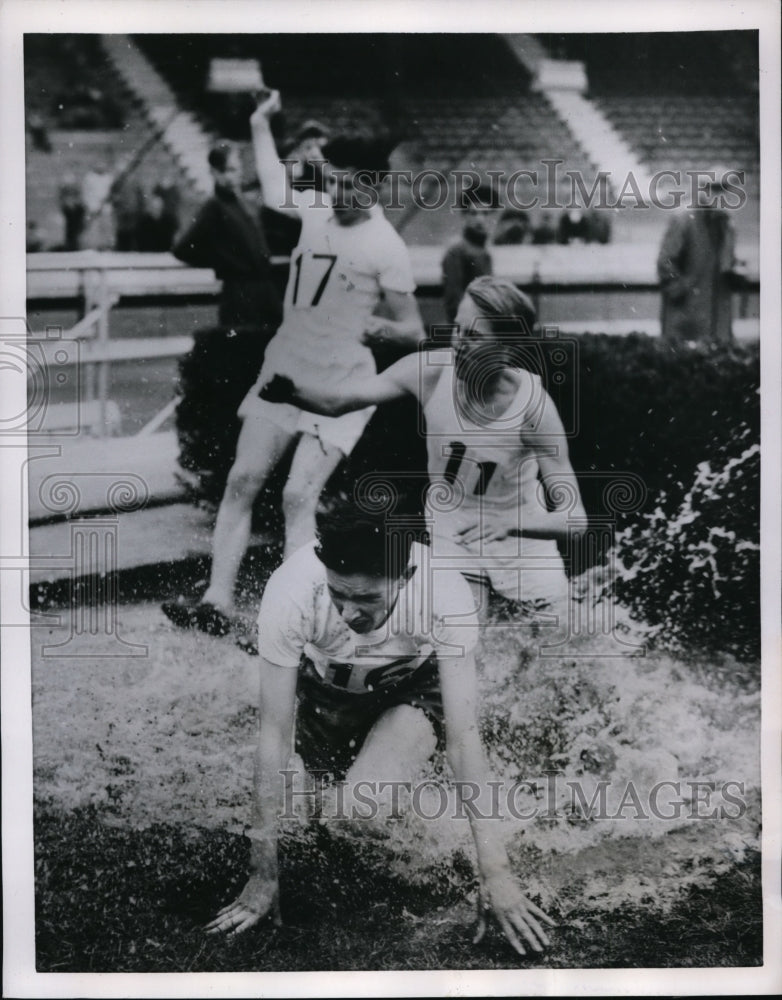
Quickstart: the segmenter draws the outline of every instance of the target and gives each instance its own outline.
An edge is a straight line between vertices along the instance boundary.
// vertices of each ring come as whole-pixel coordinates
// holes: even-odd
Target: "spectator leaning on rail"
[[[473,190],[463,192],[461,206],[464,213],[464,223],[461,237],[447,249],[442,261],[443,289],[443,299],[447,321],[452,322],[467,287],[474,278],[492,274],[492,262],[489,252],[485,249],[490,233],[489,219],[493,210],[498,207],[495,192],[486,184]]]
[[[657,266],[661,289],[661,335],[670,342],[714,342],[727,343],[732,341],[732,291],[744,283],[735,256],[735,231],[726,211],[721,205],[726,176],[734,173],[721,167],[709,172],[714,177],[700,193],[702,202],[689,211],[673,218],[664,236],[658,257]]]

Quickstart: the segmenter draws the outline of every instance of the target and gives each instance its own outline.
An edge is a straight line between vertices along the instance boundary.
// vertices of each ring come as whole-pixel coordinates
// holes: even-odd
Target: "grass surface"
[[[495,931],[478,946],[471,945],[474,885],[467,858],[451,861],[448,877],[413,886],[388,873],[383,846],[363,843],[359,849],[314,825],[283,841],[281,887],[285,926],[278,930],[265,922],[233,940],[205,935],[201,926],[242,887],[246,873],[247,841],[227,833],[162,824],[140,831],[113,826],[94,808],[67,813],[40,806],[36,816],[37,944],[38,972],[271,971],[563,968],[752,966],[761,963],[762,941],[759,856],[753,852],[707,887],[692,887],[665,915],[652,905],[623,905],[609,914],[581,905],[569,911],[552,935],[552,947],[544,956],[519,959]]]

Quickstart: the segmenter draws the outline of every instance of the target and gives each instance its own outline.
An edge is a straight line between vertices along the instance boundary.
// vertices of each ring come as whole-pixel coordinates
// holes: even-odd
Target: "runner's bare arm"
[[[289,187],[286,171],[279,158],[270,126],[270,117],[280,110],[281,103],[279,91],[273,90],[256,108],[250,119],[255,165],[263,196],[264,204],[269,208],[284,214],[299,216],[300,212],[292,192]]]
[[[295,669],[277,666],[260,656],[260,725],[255,767],[252,827],[247,834],[251,841],[249,878],[243,890],[234,902],[222,908],[205,929],[209,933],[227,932],[231,937],[251,927],[271,913],[275,924],[280,924],[277,848],[277,818],[283,803],[283,773],[289,760],[293,727],[297,673]]]
[[[370,316],[363,337],[363,342],[370,346],[390,344],[413,349],[424,340],[425,334],[416,299],[412,293],[387,290],[384,290],[385,302],[391,314],[391,318],[375,315]]]
[[[544,393],[542,411],[534,429],[523,429],[522,435],[526,443],[537,447],[537,457],[539,469],[549,508],[547,512],[538,509],[528,514],[526,507],[522,512],[522,534],[527,537],[548,538],[565,541],[575,532],[585,530],[587,520],[577,480],[570,461],[566,433],[555,404],[548,393]]]
[[[412,395],[419,399],[422,389],[438,370],[422,364],[420,354],[416,352],[406,356],[378,375],[349,383],[345,379],[338,387],[330,388],[312,385],[298,386],[289,378],[277,375],[262,387],[259,397],[271,402],[293,404],[314,413],[326,416],[338,416],[345,413]]]
[[[484,935],[488,915],[493,914],[509,942],[519,954],[526,954],[523,940],[534,951],[539,952],[550,943],[543,928],[544,924],[555,925],[551,918],[525,896],[512,874],[500,830],[500,818],[495,816],[487,783],[488,768],[478,732],[477,709],[477,686],[474,653],[470,652],[461,657],[441,657],[439,670],[446,728],[447,753],[464,807],[468,814],[476,849],[480,882],[478,926],[474,944]]]

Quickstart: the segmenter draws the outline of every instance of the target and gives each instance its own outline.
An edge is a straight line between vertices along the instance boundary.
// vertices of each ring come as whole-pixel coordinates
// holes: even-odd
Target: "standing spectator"
[[[132,172],[127,174],[120,174],[112,185],[111,198],[115,223],[115,249],[120,252],[131,252],[139,250],[139,228],[144,207],[144,191],[134,172]],[[170,249],[170,244],[164,249]]]
[[[565,246],[575,239],[586,243],[590,242],[590,228],[588,214],[578,207],[564,210],[559,217],[557,225],[556,242]]]
[[[174,232],[178,231],[180,224],[180,217],[182,198],[182,193],[174,178],[169,173],[165,173],[155,186],[155,190],[163,200],[164,206],[164,211],[167,217],[171,219],[174,226]]]
[[[46,153],[52,152],[52,146],[46,123],[44,119],[39,113],[34,111],[28,116],[26,124],[35,150]]]
[[[26,232],[26,253],[33,253],[41,252],[44,248],[41,233],[38,224],[35,220],[30,219],[27,223]]]
[[[466,191],[463,197],[463,207],[465,219],[461,238],[448,248],[442,260],[443,288],[443,297],[447,321],[452,322],[467,287],[474,278],[492,274],[492,260],[485,247],[489,236],[489,220],[493,205],[493,191],[486,185],[468,193],[472,196],[468,200]]]
[[[176,232],[177,224],[176,218],[167,210],[164,191],[157,184],[150,195],[147,203],[140,214],[136,230],[136,249],[142,252],[165,252],[170,250]]]
[[[509,207],[504,209],[499,219],[493,240],[493,245],[519,245],[524,243],[530,228],[528,212],[522,209]]]
[[[600,211],[591,208],[586,210],[578,208],[571,208],[563,211],[558,221],[556,238],[559,244],[567,245],[573,240],[580,240],[587,244],[595,242],[603,244],[610,242],[611,236],[611,223],[606,211]]]
[[[661,335],[670,342],[704,341],[727,343],[732,341],[732,291],[741,280],[736,270],[734,229],[726,211],[717,204],[720,194],[724,189],[724,170],[720,168],[713,172],[716,178],[708,186],[709,202],[673,218],[664,236],[657,263],[661,289]]]
[[[552,210],[541,208],[538,208],[535,220],[532,226],[532,243],[535,245],[547,245],[555,242],[557,237],[556,218]]]
[[[64,231],[63,250],[68,251],[76,251],[81,249],[86,216],[86,208],[83,202],[81,188],[73,174],[65,174],[59,188],[58,195],[60,208],[64,219]]]
[[[607,209],[592,208],[587,211],[587,215],[589,220],[589,238],[588,242],[596,242],[604,245],[610,243],[612,239],[612,218]]]
[[[108,156],[89,170],[84,176],[81,191],[82,198],[86,211],[85,228],[82,240],[82,247],[86,249],[111,250],[114,246],[114,220],[110,194],[114,180],[114,174]]]
[[[281,319],[281,304],[272,283],[268,245],[256,210],[246,203],[242,194],[242,165],[238,150],[228,141],[220,141],[209,152],[209,162],[215,186],[213,195],[202,207],[193,223],[176,242],[172,251],[177,258],[193,266],[211,268],[223,283],[219,314],[220,325],[227,327],[248,326],[267,328],[265,334],[267,341]]]

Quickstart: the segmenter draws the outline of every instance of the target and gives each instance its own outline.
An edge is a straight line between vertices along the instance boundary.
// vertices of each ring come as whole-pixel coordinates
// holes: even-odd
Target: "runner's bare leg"
[[[404,808],[406,797],[402,790],[403,783],[414,783],[424,772],[428,760],[436,749],[437,739],[432,725],[422,709],[403,704],[392,707],[382,714],[370,730],[360,752],[346,774],[344,786],[339,791],[332,786],[322,790],[322,813],[330,821],[358,819],[364,823],[375,833],[385,834],[388,819],[397,815],[395,807]],[[392,791],[392,785],[399,783],[396,793]],[[373,806],[363,801],[368,798]]]
[[[299,548],[313,540],[315,533],[315,512],[320,494],[327,481],[344,456],[341,450],[335,446],[322,443],[317,437],[305,432],[301,437],[293,457],[289,476],[283,491],[283,510],[285,518],[285,559]]]
[[[295,435],[262,418],[249,416],[244,420],[237,445],[236,458],[229,474],[224,494],[218,513],[213,540],[213,559],[209,586],[201,599],[226,612],[231,612],[234,602],[234,589],[240,565],[250,537],[252,509],[255,499]]]

